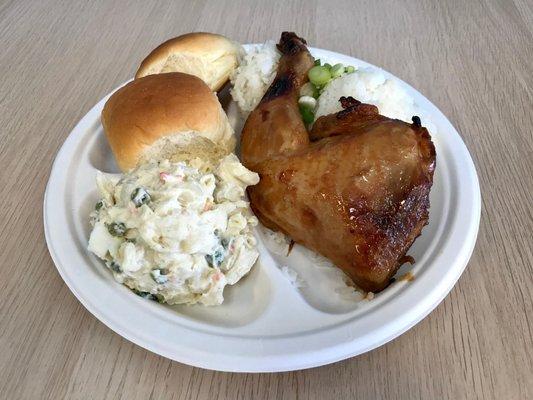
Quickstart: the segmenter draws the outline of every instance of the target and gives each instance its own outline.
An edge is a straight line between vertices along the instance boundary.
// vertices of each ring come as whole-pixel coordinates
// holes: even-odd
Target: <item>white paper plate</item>
[[[480,215],[480,190],[473,162],[460,136],[443,114],[428,99],[398,79],[421,108],[427,111],[437,128],[432,134],[437,153],[437,165],[431,197],[430,222],[409,252],[416,260],[415,265],[402,267],[399,274],[410,270],[416,278],[411,282],[397,282],[372,300],[356,303],[339,295],[335,290],[339,285],[339,275],[336,269],[318,266],[308,251],[297,245],[289,257],[273,254],[267,250],[259,232],[260,259],[250,274],[236,285],[225,290],[225,302],[222,306],[209,308],[200,306],[165,306],[139,297],[115,281],[100,261],[86,250],[90,230],[88,215],[98,198],[95,183],[96,170],[115,172],[116,168],[100,124],[100,114],[108,95],[103,99],[79,122],[65,142],[55,159],[44,200],[44,224],[47,243],[52,257],[60,274],[73,293],[92,314],[117,333],[144,348],[179,362],[214,370],[248,372],[296,370],[326,364],[364,353],[393,339],[417,323],[436,307],[451,289],[465,268],[475,244]],[[339,62],[349,65],[372,66],[358,59],[318,49],[311,49],[314,56],[332,64]],[[282,265],[297,271],[306,286],[297,290],[282,272]],[[232,123],[239,124],[234,104],[224,100]]]

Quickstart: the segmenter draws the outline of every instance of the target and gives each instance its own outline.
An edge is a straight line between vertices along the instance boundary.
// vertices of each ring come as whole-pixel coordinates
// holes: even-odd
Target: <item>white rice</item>
[[[412,116],[417,115],[421,118],[423,124],[431,132],[435,132],[435,127],[431,122],[426,112],[418,107],[414,100],[396,80],[386,77],[383,71],[374,68],[366,67],[357,70],[353,73],[344,75],[331,81],[323,91],[318,100],[315,112],[316,118],[342,110],[339,100],[340,96],[351,96],[362,102],[372,104],[378,107],[380,114],[405,121],[411,123]],[[231,79],[233,86],[230,93],[243,113],[247,114],[255,108],[274,79],[280,55],[273,41],[269,41],[256,47],[246,54]],[[326,63],[328,60],[321,59]]]
[[[284,276],[291,284],[294,288],[298,289],[302,288],[306,286],[305,282],[300,278],[297,272],[293,269],[287,266],[281,266],[280,270]]]
[[[265,242],[270,251],[271,251],[275,254],[282,256],[287,256],[289,252],[290,242],[290,238],[278,231],[273,231],[267,228],[260,224],[258,227],[263,236]]]
[[[275,77],[278,62],[281,55],[277,49],[274,41],[267,41],[267,42],[254,48],[245,55],[240,62],[239,66],[231,77],[232,89],[230,91],[233,99],[238,105],[241,111],[246,114],[252,111],[258,104]]]
[[[435,130],[426,113],[418,107],[414,100],[396,80],[387,78],[382,71],[374,68],[368,67],[356,70],[354,73],[344,75],[338,78],[333,80],[327,85],[318,99],[318,104],[315,113],[316,118],[343,110],[338,99],[343,96],[350,96],[364,103],[371,104],[377,106],[381,115],[411,123],[414,115],[421,117],[423,125],[431,131]]]
[[[342,96],[351,96],[364,103],[372,104],[377,106],[382,114],[391,118],[396,118],[404,120],[409,119],[413,115],[411,111],[414,105],[413,99],[408,96],[399,86],[396,82],[386,78],[382,72],[369,68],[364,68],[353,73],[344,75],[331,81],[326,87],[319,98],[316,113],[316,118],[343,110],[338,99]]]

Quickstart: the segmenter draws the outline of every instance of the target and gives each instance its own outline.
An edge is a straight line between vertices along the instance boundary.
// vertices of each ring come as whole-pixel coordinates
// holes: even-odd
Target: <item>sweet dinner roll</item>
[[[156,147],[160,146],[163,138],[168,141],[177,135],[193,131],[217,144],[228,153],[234,149],[235,141],[233,130],[216,96],[202,80],[192,75],[177,72],[151,75],[132,81],[113,94],[106,103],[102,112],[102,125],[120,169],[126,171],[136,166],[137,162]]]
[[[209,33],[198,32],[183,35],[166,41],[151,52],[143,61],[136,74],[136,79],[148,75],[169,72],[182,72],[197,76],[205,82],[214,91],[220,90],[229,79],[230,74],[234,71],[238,64],[239,56],[243,51],[241,46],[221,35]]]

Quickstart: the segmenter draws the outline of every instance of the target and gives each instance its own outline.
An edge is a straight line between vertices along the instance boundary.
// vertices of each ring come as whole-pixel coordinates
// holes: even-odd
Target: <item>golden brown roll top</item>
[[[121,170],[126,171],[134,167],[141,158],[154,154],[161,148],[161,139],[165,137],[169,140],[181,134],[194,132],[212,141],[229,153],[234,149],[235,141],[233,130],[216,96],[202,80],[194,76],[177,72],[150,75],[130,82],[112,95],[106,103],[102,112],[102,124],[112,150]]]
[[[214,91],[220,90],[229,79],[230,75],[237,67],[242,47],[238,44],[221,35],[201,32],[186,34],[169,40],[160,45],[149,54],[142,62],[136,74],[136,78],[154,74],[169,72],[181,72],[197,76],[205,82]]]

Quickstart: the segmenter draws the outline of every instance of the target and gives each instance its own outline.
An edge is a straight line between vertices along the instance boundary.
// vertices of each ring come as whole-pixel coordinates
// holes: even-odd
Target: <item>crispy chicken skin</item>
[[[429,198],[436,158],[435,150],[428,131],[422,127],[418,118],[414,117],[411,124],[381,116],[375,106],[363,104],[352,98],[340,98],[344,110],[318,119],[309,133],[306,129],[299,111],[297,102],[300,88],[307,80],[307,73],[314,61],[307,49],[305,41],[292,33],[284,32],[278,45],[282,55],[275,80],[257,107],[246,120],[242,135],[242,160],[246,167],[260,174],[260,183],[248,189],[252,208],[262,223],[269,228],[283,232],[299,243],[327,257],[353,279],[361,289],[375,292],[384,289],[405,258],[405,254],[428,221]]]

